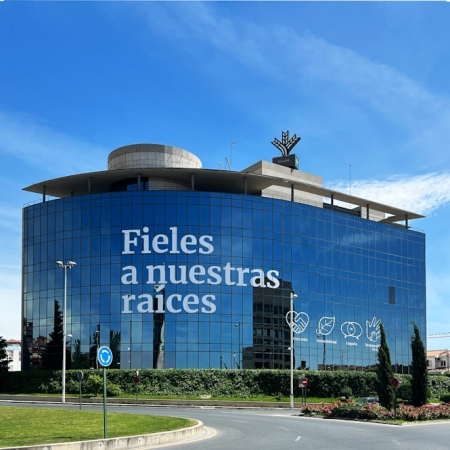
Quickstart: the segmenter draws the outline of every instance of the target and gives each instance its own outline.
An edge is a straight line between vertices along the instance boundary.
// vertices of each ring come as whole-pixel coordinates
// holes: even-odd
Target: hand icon
[[[381,320],[375,317],[374,316],[371,322],[367,321],[366,322],[366,333],[367,337],[370,341],[375,342],[380,338],[381,334],[380,330],[380,326]]]

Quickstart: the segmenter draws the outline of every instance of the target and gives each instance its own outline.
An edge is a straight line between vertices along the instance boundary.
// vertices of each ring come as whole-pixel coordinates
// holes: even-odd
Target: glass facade
[[[64,274],[54,261],[74,261],[77,265],[67,272],[67,353],[71,368],[96,367],[96,349],[103,345],[111,346],[114,357],[112,367],[131,368],[290,368],[290,326],[294,333],[295,368],[334,370],[344,369],[363,370],[376,363],[380,319],[385,328],[393,362],[400,373],[407,371],[410,360],[410,338],[413,320],[425,337],[425,237],[423,233],[305,204],[247,195],[174,190],[132,191],[73,196],[24,207],[23,252],[23,369],[60,368],[62,359],[62,334],[64,287]],[[297,295],[290,317],[290,301],[292,291]]]

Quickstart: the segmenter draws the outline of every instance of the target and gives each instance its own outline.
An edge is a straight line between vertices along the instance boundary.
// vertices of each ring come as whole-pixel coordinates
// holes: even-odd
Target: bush
[[[354,418],[358,418],[361,407],[356,405],[343,405],[337,407],[330,410],[330,414],[329,417],[335,417]]]
[[[220,398],[235,397],[243,398],[269,396],[289,397],[290,387],[290,370],[232,370],[210,369],[168,369],[164,370],[142,369],[139,373],[141,380],[139,388],[142,395],[175,395],[192,396],[209,395]],[[300,398],[302,393],[297,381],[300,374],[305,374],[309,381],[306,397],[325,397],[338,398],[342,395],[350,395],[350,391],[343,392],[343,388],[350,388],[352,397],[361,397],[374,395],[376,374],[351,371],[294,371],[294,397]],[[21,372],[10,372],[6,374],[0,374],[0,392],[28,394],[49,393],[57,394],[61,392],[62,371],[30,370]],[[108,382],[119,386],[124,394],[136,395],[134,379],[137,371],[124,369],[108,369],[106,373]],[[83,370],[82,393],[98,395],[103,389],[103,376],[101,370]],[[443,376],[428,377],[432,398],[439,398],[450,391],[450,378]],[[78,394],[80,385],[76,377],[80,370],[67,370],[66,375],[66,392]],[[403,384],[411,381],[411,375],[398,375]],[[89,378],[96,374],[95,383]]]
[[[406,402],[409,402],[411,399],[411,383],[407,382],[406,383],[402,383],[397,390],[397,398],[401,399]]]
[[[110,396],[118,396],[122,394],[122,391],[119,385],[112,383],[108,383],[106,389],[108,398]]]
[[[88,377],[87,384],[87,391],[92,394],[97,396],[98,395],[102,392],[103,388],[103,380],[101,376],[97,374],[92,374]]]
[[[348,399],[353,395],[352,390],[349,386],[342,387],[340,395],[346,399]]]
[[[444,394],[443,394],[438,398],[445,403],[449,403],[450,401],[450,393],[448,392]]]
[[[382,420],[393,420],[394,416],[394,411],[385,409],[377,404],[368,404],[362,407],[355,405],[344,404],[340,402],[329,405],[310,405],[304,406],[299,410],[306,415],[311,415],[315,414],[330,417],[355,418],[369,420],[373,419]],[[397,412],[396,416],[398,420],[413,421],[417,421],[443,419],[450,419],[450,405],[425,406],[417,407],[402,404],[397,407]]]

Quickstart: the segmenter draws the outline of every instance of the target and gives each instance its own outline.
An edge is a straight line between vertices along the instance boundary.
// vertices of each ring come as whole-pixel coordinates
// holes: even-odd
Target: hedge
[[[139,392],[143,394],[156,395],[170,395],[191,396],[210,395],[214,397],[240,397],[240,398],[276,396],[288,397],[290,388],[290,370],[192,370],[170,369],[163,370],[141,369],[139,373]],[[308,397],[336,398],[345,395],[350,389],[354,397],[376,395],[375,384],[376,375],[370,372],[342,371],[294,371],[294,397],[301,397],[301,390],[298,386],[298,378],[300,374],[305,374],[309,381],[307,392]],[[0,375],[0,393],[38,394],[43,393],[61,393],[61,371],[31,370],[33,371],[11,372]],[[135,370],[124,370],[112,369],[107,371],[108,383],[118,385],[124,394],[135,394],[134,378],[136,374]],[[450,378],[441,376],[428,377],[432,398],[439,398],[442,394],[450,392]],[[67,370],[66,375],[66,393],[79,393],[79,383],[77,379],[78,370]],[[89,382],[89,375],[101,375],[101,370],[83,370],[84,378],[82,384],[83,394],[93,393],[94,383]],[[410,381],[410,375],[399,375],[402,382]]]

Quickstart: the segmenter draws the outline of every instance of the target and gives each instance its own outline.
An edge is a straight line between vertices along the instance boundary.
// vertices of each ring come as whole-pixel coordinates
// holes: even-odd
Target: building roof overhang
[[[127,169],[100,171],[67,176],[40,182],[24,188],[25,191],[60,198],[108,192],[111,185],[116,182],[126,179],[141,176],[182,184],[196,191],[218,192],[239,194],[258,195],[265,189],[275,186],[294,189],[294,190],[316,195],[336,201],[347,203],[356,206],[367,208],[385,213],[390,216],[380,222],[390,223],[421,218],[425,216],[399,208],[325,188],[321,186],[295,180],[246,172],[240,172],[206,169],[180,168],[143,168],[141,169]]]

